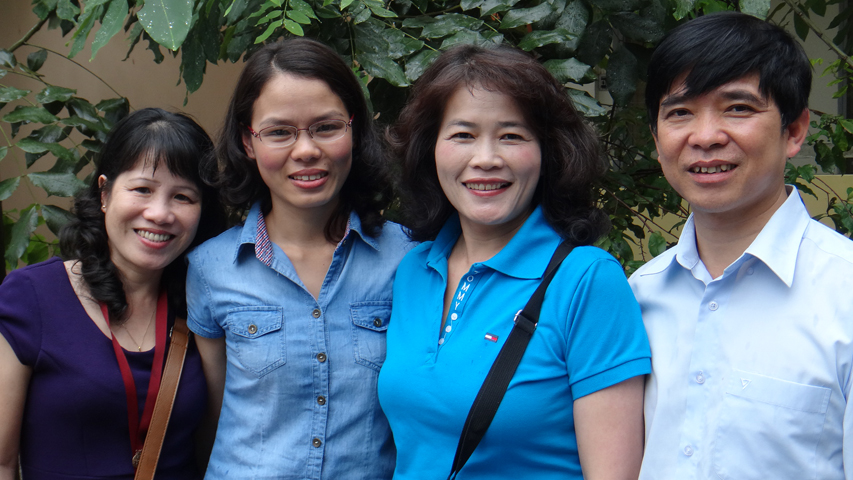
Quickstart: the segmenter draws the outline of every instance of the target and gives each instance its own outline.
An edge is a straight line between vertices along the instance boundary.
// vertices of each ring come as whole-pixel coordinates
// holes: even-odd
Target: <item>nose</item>
[[[474,145],[473,155],[468,165],[483,170],[490,170],[495,168],[499,168],[505,164],[500,152],[500,149],[497,145],[497,140],[481,139]]]
[[[143,213],[143,218],[157,225],[163,225],[172,223],[175,219],[175,214],[172,208],[169,198],[162,198],[162,196],[157,196],[148,204]]]
[[[317,159],[321,154],[320,149],[307,130],[300,131],[294,144],[292,145],[290,155],[294,160],[306,162]]]
[[[717,115],[709,113],[699,114],[693,123],[693,128],[688,139],[690,145],[696,147],[707,150],[723,146],[728,142],[729,137],[725,130],[723,120]]]

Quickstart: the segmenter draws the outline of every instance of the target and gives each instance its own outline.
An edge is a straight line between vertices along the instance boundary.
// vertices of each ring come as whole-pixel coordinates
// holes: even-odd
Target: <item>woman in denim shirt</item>
[[[197,337],[205,371],[211,375],[211,399],[222,402],[216,438],[206,478],[350,479],[389,479],[393,471],[395,452],[388,424],[379,407],[376,391],[377,376],[385,357],[385,335],[391,311],[392,281],[399,261],[412,245],[397,224],[385,223],[379,212],[389,204],[390,193],[381,163],[381,151],[360,86],[352,71],[331,49],[315,41],[297,38],[265,46],[248,60],[233,94],[217,150],[217,160],[208,165],[212,183],[219,188],[226,203],[239,211],[250,207],[244,223],[203,244],[191,254],[187,284],[189,324]]]

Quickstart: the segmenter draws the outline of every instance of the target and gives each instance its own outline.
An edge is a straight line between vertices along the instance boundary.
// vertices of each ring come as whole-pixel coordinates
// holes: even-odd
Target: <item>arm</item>
[[[638,478],[643,454],[644,434],[643,406],[644,376],[640,375],[577,399],[574,403],[573,408],[580,461],[585,479],[630,479],[634,480]]]
[[[0,480],[14,480],[18,471],[18,459],[20,434],[27,389],[32,369],[21,364],[13,350],[4,336],[0,334],[0,385],[4,386],[0,390]]]
[[[198,440],[199,460],[202,467],[206,467],[214,442],[224,390],[226,367],[226,356],[225,337],[210,339],[195,334],[194,338],[201,357],[203,371],[205,376],[208,392],[208,408],[199,430]]]

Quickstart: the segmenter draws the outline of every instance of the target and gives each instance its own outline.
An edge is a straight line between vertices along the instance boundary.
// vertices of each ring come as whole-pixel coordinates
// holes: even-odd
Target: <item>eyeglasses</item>
[[[257,132],[253,130],[251,126],[247,126],[248,130],[254,137],[259,139],[262,143],[271,147],[288,147],[295,143],[298,137],[299,131],[307,131],[311,138],[316,142],[323,143],[335,141],[343,137],[352,125],[354,114],[348,121],[338,120],[324,120],[315,123],[306,128],[299,128],[289,125],[277,125],[264,128]]]

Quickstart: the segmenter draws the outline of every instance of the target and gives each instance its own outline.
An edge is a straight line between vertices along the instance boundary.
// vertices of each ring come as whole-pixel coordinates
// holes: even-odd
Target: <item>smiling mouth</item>
[[[725,164],[711,167],[694,167],[689,170],[693,173],[712,174],[717,173],[724,172],[735,169],[738,166]]]
[[[462,183],[469,189],[479,191],[489,191],[496,190],[509,187],[512,183],[506,182],[502,183]]]
[[[308,175],[292,175],[288,177],[292,179],[299,181],[311,181],[318,180],[329,175],[325,171],[324,173]]]
[[[165,234],[156,234],[148,231],[142,230],[134,230],[138,235],[150,241],[155,242],[165,242],[173,238],[175,235]]]

